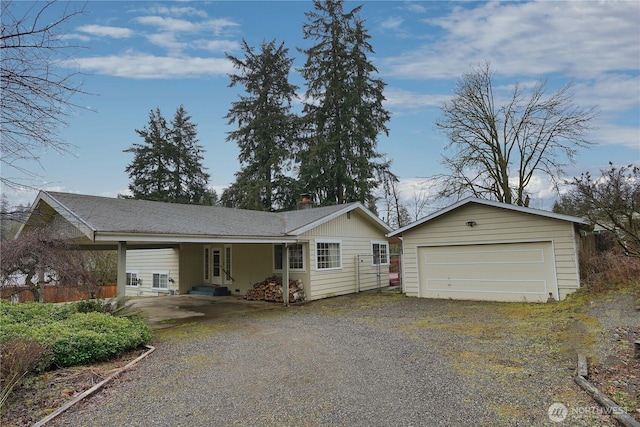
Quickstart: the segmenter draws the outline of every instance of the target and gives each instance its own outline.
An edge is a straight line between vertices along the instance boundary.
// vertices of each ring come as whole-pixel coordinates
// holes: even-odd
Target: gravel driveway
[[[569,407],[592,407],[596,404],[573,383],[573,354],[558,350],[559,343],[548,343],[544,337],[527,339],[528,331],[510,333],[506,325],[514,319],[505,318],[504,304],[425,300],[384,293],[348,296],[292,307],[245,313],[222,319],[201,319],[156,332],[154,353],[95,396],[74,407],[49,424],[56,426],[365,426],[537,426],[552,425],[547,414],[548,406],[561,401]],[[569,425],[588,426],[612,425],[607,418],[592,417],[572,419]]]

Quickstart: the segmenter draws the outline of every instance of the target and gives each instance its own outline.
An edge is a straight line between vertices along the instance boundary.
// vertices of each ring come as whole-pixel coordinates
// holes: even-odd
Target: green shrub
[[[36,324],[44,324],[53,321],[65,319],[71,314],[76,312],[78,308],[73,304],[51,304],[35,302],[29,302],[17,304],[13,304],[3,301],[0,304],[0,318],[2,326],[9,324],[19,323]]]
[[[95,361],[101,361],[143,344],[151,338],[150,328],[142,322],[95,312],[93,313],[78,313],[74,314],[64,321],[56,322],[42,328],[39,332],[39,340],[44,341],[51,354],[51,363],[57,367],[64,367],[89,363]]]
[[[0,307],[0,325],[0,345],[18,338],[34,340],[45,348],[50,363],[49,367],[64,367],[104,360],[141,345],[151,338],[151,329],[139,318],[118,317],[99,312],[77,313],[77,304],[58,305],[37,303],[31,304],[10,304],[2,303]]]

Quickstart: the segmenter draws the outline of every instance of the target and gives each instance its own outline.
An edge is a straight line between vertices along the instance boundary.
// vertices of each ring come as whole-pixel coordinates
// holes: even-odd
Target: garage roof
[[[589,220],[572,216],[554,213],[553,212],[514,205],[488,200],[480,199],[472,197],[468,197],[453,204],[432,214],[422,218],[406,226],[392,232],[386,236],[390,237],[402,235],[403,232],[439,217],[449,212],[471,203],[479,204],[509,210],[561,220],[586,225],[590,224]]]
[[[388,226],[358,202],[347,204],[276,213],[220,207],[169,203],[131,199],[123,199],[66,193],[41,191],[33,204],[27,226],[37,226],[39,222],[48,222],[57,214],[63,217],[91,241],[115,241],[128,240],[135,235],[135,241],[158,241],[159,237],[166,241],[200,241],[204,238],[246,239],[250,238],[259,240],[292,237],[297,236],[340,215],[355,210],[360,210],[368,220],[387,232],[391,230]]]

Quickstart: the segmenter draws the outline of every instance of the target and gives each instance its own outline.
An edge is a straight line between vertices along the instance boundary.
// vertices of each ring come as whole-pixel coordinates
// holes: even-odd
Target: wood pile
[[[252,289],[245,294],[244,299],[249,300],[256,301],[283,302],[282,278],[275,276],[266,279],[261,282],[254,284]],[[301,282],[294,280],[289,280],[289,302],[296,302],[303,301],[305,298],[304,288]]]

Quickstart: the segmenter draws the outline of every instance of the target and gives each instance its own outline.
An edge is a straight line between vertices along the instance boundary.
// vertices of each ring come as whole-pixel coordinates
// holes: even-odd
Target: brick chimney
[[[297,203],[297,208],[298,210],[305,209],[309,209],[314,207],[314,203],[311,198],[311,194],[302,194],[301,197],[301,201]]]

